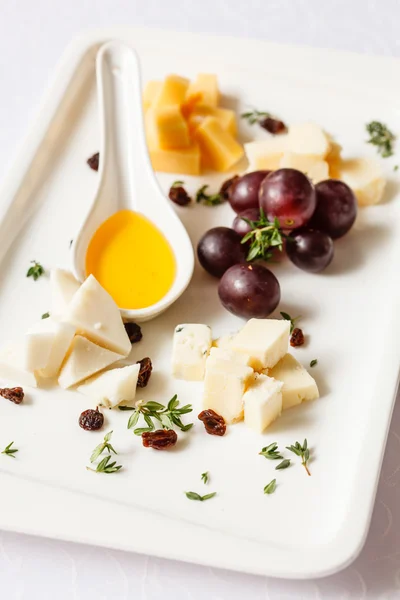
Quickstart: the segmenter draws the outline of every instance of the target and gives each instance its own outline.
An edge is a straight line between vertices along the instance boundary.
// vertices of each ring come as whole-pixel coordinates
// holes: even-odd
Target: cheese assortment
[[[199,74],[193,82],[176,75],[169,75],[161,82],[152,80],[146,84],[143,94],[143,105],[145,113],[145,126],[148,148],[153,167],[157,171],[193,175],[199,175],[203,169],[211,169],[221,172],[228,171],[242,158],[244,151],[237,139],[236,117],[234,111],[219,106],[220,93],[216,76],[212,74]]]
[[[305,400],[312,400],[318,398],[318,388],[314,379],[288,352],[290,329],[289,320],[263,319],[250,319],[238,333],[221,336],[211,344],[211,329],[205,325],[193,324],[178,325],[175,330],[173,344],[172,374],[176,377],[192,381],[204,379],[203,400],[203,408],[213,410],[224,419],[227,424],[243,420],[252,429],[261,433],[285,410]]]

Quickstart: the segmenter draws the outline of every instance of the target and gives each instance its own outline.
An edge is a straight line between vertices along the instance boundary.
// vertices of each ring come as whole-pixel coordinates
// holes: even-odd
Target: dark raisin
[[[290,342],[291,347],[295,347],[303,345],[305,340],[304,337],[303,331],[299,328],[295,328],[292,333],[291,335]]]
[[[16,404],[20,404],[23,400],[24,396],[24,392],[22,387],[15,387],[13,388],[0,388],[0,396],[1,396],[11,401]]]
[[[138,342],[142,339],[143,335],[142,334],[141,327],[137,324],[133,322],[127,322],[129,323],[124,323],[124,326],[131,343],[133,344]]]
[[[138,377],[137,386],[142,388],[147,386],[149,380],[151,375],[152,369],[152,363],[150,357],[145,357],[135,364],[140,364],[140,368]]]
[[[176,186],[172,185],[169,191],[169,197],[171,201],[180,206],[184,206],[188,205],[191,201],[191,199],[184,187],[180,186]]]
[[[223,417],[219,415],[211,409],[207,409],[198,414],[198,419],[202,421],[204,425],[207,432],[211,435],[223,436],[226,431],[226,425]]]
[[[97,171],[98,171],[99,167],[99,152],[98,152],[94,154],[88,159],[87,158],[87,163],[92,170]]]
[[[228,199],[229,201],[229,195],[233,184],[239,179],[239,175],[234,175],[233,177],[225,181],[221,186],[219,193],[221,197],[222,198],[227,201]]]
[[[79,426],[85,430],[90,431],[96,431],[102,428],[104,421],[104,417],[102,413],[96,407],[96,410],[90,409],[86,410],[82,412],[79,418]]]
[[[279,120],[269,117],[267,117],[259,121],[259,125],[270,133],[274,135],[283,133],[286,131],[286,127],[285,123]]]
[[[142,442],[144,447],[151,447],[157,450],[164,450],[169,448],[175,445],[178,438],[176,432],[173,430],[164,429],[162,430],[158,430],[154,432],[146,432],[142,433]]]

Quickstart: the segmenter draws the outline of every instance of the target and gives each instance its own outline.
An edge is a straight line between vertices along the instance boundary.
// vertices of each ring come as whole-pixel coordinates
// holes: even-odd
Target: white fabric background
[[[48,78],[66,45],[75,34],[88,27],[128,24],[152,26],[211,33],[223,33],[269,40],[357,51],[371,54],[400,55],[400,0],[45,0],[0,0],[0,178],[4,175],[8,163],[25,132]],[[338,574],[318,581],[294,582],[249,576],[126,553],[0,532],[0,600],[150,600],[162,598],[166,600],[238,600],[246,597],[250,600],[322,599],[400,599],[400,404],[393,417],[371,529],[366,545],[359,558],[349,568]]]

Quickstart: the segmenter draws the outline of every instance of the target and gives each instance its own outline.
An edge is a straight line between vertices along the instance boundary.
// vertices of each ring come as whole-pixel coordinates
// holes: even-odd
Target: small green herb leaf
[[[394,152],[393,147],[396,137],[388,128],[387,126],[380,122],[376,121],[372,121],[366,125],[366,130],[370,137],[367,141],[369,143],[376,146],[379,154],[384,158],[392,156]]]
[[[28,277],[32,277],[35,281],[46,272],[45,271],[43,267],[40,263],[34,260],[30,262],[34,265],[30,267],[27,272],[26,276]]]
[[[394,171],[397,171],[399,169],[399,165],[395,165],[393,168]]]
[[[309,460],[310,456],[310,451],[308,447],[307,439],[305,439],[302,446],[297,440],[295,444],[287,447],[286,448],[297,456],[299,456],[302,460],[302,465],[305,469],[309,477],[311,474],[308,468],[307,464]]]
[[[165,429],[171,429],[175,426],[184,432],[188,431],[193,425],[193,423],[188,424],[184,424],[181,419],[182,415],[192,412],[192,405],[186,405],[179,408],[179,401],[177,395],[174,395],[166,406],[160,403],[154,401],[142,402],[138,402],[133,412],[128,421],[127,429],[134,429],[141,415],[148,427],[141,427],[133,430],[135,435],[142,435],[142,433],[155,430],[154,420],[158,421]]]
[[[44,313],[43,313],[41,317],[42,321],[44,319],[46,319],[50,317],[50,313],[48,312]]]
[[[180,187],[184,185],[184,181],[178,180],[174,181],[171,185],[171,188]]]
[[[301,320],[301,316],[299,316],[292,318],[288,313],[284,312],[280,312],[280,314],[284,320],[286,320],[290,321],[290,333],[292,333],[296,325],[297,321]]]
[[[240,115],[243,119],[247,120],[250,125],[257,123],[261,120],[268,117],[271,117],[271,114],[265,111],[258,111],[257,109],[253,109],[255,110],[245,112]]]
[[[121,405],[123,406],[118,406],[118,409],[121,411],[132,411],[136,410],[135,407],[125,406],[127,405]]]
[[[209,473],[207,472],[203,472],[201,476],[201,480],[202,480],[204,484],[207,484],[209,480]]]
[[[259,454],[270,460],[274,460],[283,459],[283,457],[280,453],[278,449],[278,446],[276,442],[274,442],[263,448]]]
[[[90,458],[90,462],[92,463],[106,450],[110,455],[112,451],[114,454],[118,454],[117,453],[111,444],[109,443],[112,436],[113,431],[109,431],[104,437],[104,438],[103,442],[96,447],[92,453],[91,457]]]
[[[221,204],[225,201],[224,197],[222,196],[220,192],[211,195],[206,193],[206,190],[209,186],[206,184],[199,188],[195,195],[196,203],[202,203],[208,206],[215,206]]]
[[[267,484],[264,488],[264,494],[271,494],[275,492],[276,488],[276,479],[273,479],[272,481]]]
[[[14,443],[15,442],[11,442],[11,443],[7,445],[3,451],[1,453],[9,456],[15,458],[15,453],[18,452],[18,449],[14,448],[12,448],[12,446]]]
[[[95,472],[105,473],[109,474],[117,472],[122,468],[122,465],[116,465],[116,461],[112,462],[108,462],[111,460],[111,456],[107,454],[107,456],[103,458],[97,466],[96,469],[92,469],[89,467],[86,468],[89,470]]]
[[[212,498],[216,495],[216,492],[215,492],[202,496],[195,492],[185,492],[187,498],[191,500],[201,501],[202,502]]]
[[[250,241],[250,246],[247,257],[247,261],[251,261],[257,258],[267,261],[272,258],[271,248],[277,247],[282,252],[283,241],[285,234],[281,231],[279,221],[275,218],[273,222],[268,221],[263,210],[261,208],[259,221],[252,221],[243,217],[242,218],[252,229],[242,238],[241,243],[244,244]]]
[[[317,365],[318,364],[318,360],[317,359],[313,359],[310,363],[310,367],[313,367]]]
[[[275,467],[275,470],[280,470],[285,469],[289,467],[291,462],[290,459],[284,459],[282,462]]]

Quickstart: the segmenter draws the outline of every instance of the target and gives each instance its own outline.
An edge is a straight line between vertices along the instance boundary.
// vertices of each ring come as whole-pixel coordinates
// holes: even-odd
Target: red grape
[[[356,198],[353,192],[347,184],[339,180],[331,179],[316,184],[317,205],[314,213],[309,223],[309,226],[324,232],[334,239],[341,237],[347,233],[353,225],[357,215],[357,203]]]
[[[268,269],[260,264],[236,264],[228,269],[219,282],[218,291],[219,297],[223,306],[232,313],[238,316],[246,318],[266,318],[278,306],[280,299],[280,286],[278,281],[274,274]]]
[[[229,191],[229,201],[233,210],[238,214],[250,208],[259,208],[259,190],[263,179],[271,172],[266,170],[260,170],[258,171],[250,172],[238,178],[232,185]]]
[[[246,210],[242,213],[236,216],[233,222],[232,227],[237,233],[243,237],[245,235],[253,228],[241,217],[243,217],[251,221],[258,221],[260,218],[260,213],[259,208],[252,208]]]
[[[303,228],[298,230],[291,232],[290,236],[286,241],[286,249],[289,259],[298,267],[306,271],[315,273],[321,271],[327,267],[333,259],[334,251],[332,239],[325,233],[317,230]]]
[[[260,187],[259,194],[260,207],[263,209],[269,221],[273,221],[275,217],[279,219],[280,225],[283,229],[295,229],[307,223],[311,217],[316,207],[316,196],[315,189],[311,181],[301,172],[295,169],[283,168],[269,174],[263,181]]]
[[[246,251],[241,242],[241,236],[232,229],[225,227],[215,227],[205,233],[198,243],[197,252],[200,263],[207,272],[216,277],[221,277],[228,268],[237,263],[245,260]]]

